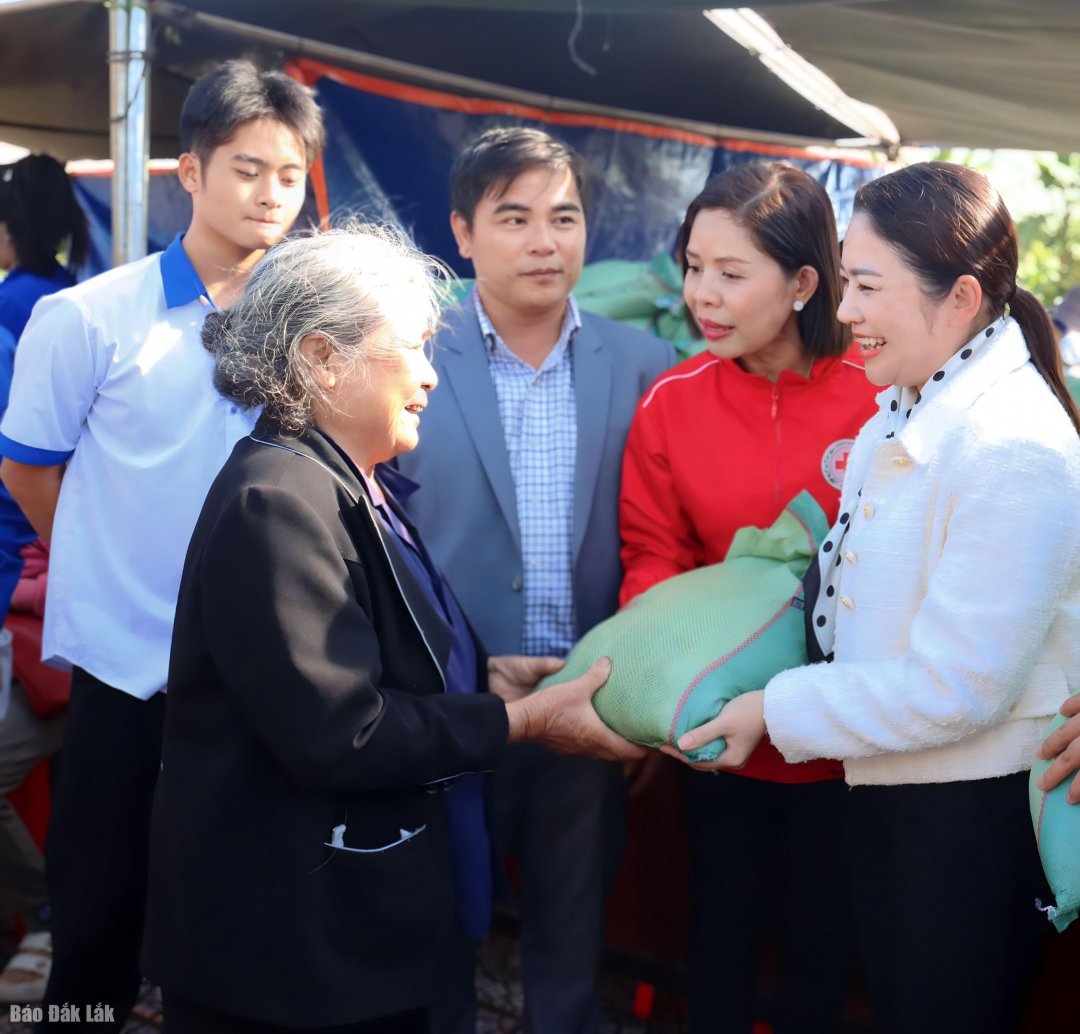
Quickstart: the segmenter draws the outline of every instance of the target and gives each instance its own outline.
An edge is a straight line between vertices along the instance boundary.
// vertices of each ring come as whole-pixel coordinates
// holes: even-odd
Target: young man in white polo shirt
[[[182,112],[179,178],[193,200],[191,226],[164,251],[50,296],[37,306],[19,345],[9,407],[0,426],[1,477],[41,537],[51,544],[51,570],[43,639],[43,658],[73,666],[73,686],[67,736],[55,788],[46,862],[53,915],[54,960],[45,1005],[82,1007],[99,1003],[111,1011],[111,1022],[92,1024],[93,1031],[120,1030],[137,993],[146,875],[149,814],[160,757],[164,696],[175,602],[187,545],[207,490],[237,440],[249,431],[252,419],[218,396],[212,385],[213,360],[200,343],[204,314],[237,298],[250,269],[291,226],[304,203],[306,171],[323,146],[322,121],[310,91],[279,72],[260,72],[248,62],[228,62],[192,85]]]

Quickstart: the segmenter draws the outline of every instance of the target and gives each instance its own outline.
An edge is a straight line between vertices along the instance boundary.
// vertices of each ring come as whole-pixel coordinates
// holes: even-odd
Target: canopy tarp
[[[1080,4],[1077,0],[867,0],[863,2],[786,4],[760,10],[792,47],[832,77],[849,95],[887,111],[907,143],[1080,152]]]
[[[351,73],[315,62],[300,61],[297,72],[314,87],[326,121],[328,144],[322,165],[325,190],[324,211],[340,219],[345,212],[407,225],[419,244],[467,276],[472,266],[460,260],[448,223],[450,165],[468,140],[492,125],[544,126],[584,156],[588,170],[586,197],[589,223],[588,260],[625,259],[644,261],[670,249],[687,205],[712,173],[755,159],[785,158],[821,180],[832,199],[841,229],[846,229],[856,189],[882,170],[869,162],[823,156],[773,145],[729,142],[726,147],[706,136],[630,121],[563,114],[496,102],[485,104],[441,91],[404,87],[387,79]]]
[[[359,3],[354,0],[188,0],[187,10],[244,22],[354,52],[354,61],[335,54],[334,63],[364,69],[369,57],[400,62],[443,73],[582,104],[784,137],[832,140],[850,137],[852,131],[799,96],[702,16],[704,0],[580,0],[584,14],[576,34],[576,0],[438,0]],[[830,74],[849,95],[885,109],[907,142],[1077,150],[1076,112],[1080,106],[1080,3],[1071,0],[761,0],[753,5],[798,52]],[[101,3],[73,2],[49,5],[0,4],[0,139],[49,150],[63,157],[104,157],[108,154],[107,13]],[[258,43],[199,23],[174,4],[151,0],[154,40],[151,100],[152,154],[165,157],[176,153],[175,125],[180,102],[190,81],[225,56],[250,53],[275,63],[304,54],[301,42]]]
[[[817,177],[828,191],[842,229],[848,223],[855,191],[881,168],[858,157],[841,159],[794,148],[729,141],[725,147],[710,137],[632,121],[566,114],[409,86],[384,78],[351,72],[305,59],[289,65],[290,71],[313,86],[326,123],[328,141],[323,161],[313,169],[313,194],[319,213],[338,225],[350,216],[404,225],[423,249],[436,255],[462,275],[470,275],[472,266],[460,259],[448,224],[448,180],[452,162],[467,140],[492,125],[543,126],[582,153],[587,167],[588,261],[631,260],[644,263],[669,252],[687,205],[711,173],[751,160],[783,157]],[[149,244],[159,249],[186,226],[190,212],[188,199],[173,175],[151,176]],[[79,177],[78,190],[94,226],[93,272],[110,265],[110,182],[101,174]],[[317,220],[314,203],[307,218]]]

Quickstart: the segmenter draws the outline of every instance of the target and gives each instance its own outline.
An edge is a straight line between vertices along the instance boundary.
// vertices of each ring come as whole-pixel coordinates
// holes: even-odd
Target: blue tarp
[[[491,125],[538,125],[567,142],[587,158],[591,180],[587,198],[589,232],[587,262],[617,259],[648,263],[658,252],[670,251],[686,206],[710,174],[739,163],[781,156],[821,179],[831,196],[842,231],[847,226],[855,190],[882,170],[845,162],[801,156],[799,151],[742,143],[719,147],[700,135],[596,117],[553,114],[495,102],[474,101],[423,90],[402,90],[407,96],[393,96],[397,84],[371,79],[378,91],[311,73],[327,125],[328,144],[324,158],[325,178],[332,221],[349,216],[396,222],[412,232],[419,246],[436,255],[463,276],[471,275],[471,266],[459,258],[448,224],[448,174],[454,158],[466,141]],[[149,251],[162,250],[189,221],[190,201],[173,174],[150,176]],[[76,178],[76,191],[91,221],[92,253],[84,276],[100,272],[111,264],[110,177],[95,175]],[[316,221],[311,197],[302,222]]]
[[[80,273],[83,279],[106,270],[112,266],[111,198],[111,175],[87,175],[73,177],[76,196],[87,214],[90,230],[91,244],[86,268]],[[174,174],[156,174],[150,176],[148,208],[148,253],[164,250],[176,234],[187,227],[191,211],[190,200]]]
[[[87,214],[90,228],[91,245],[86,265],[79,275],[81,280],[112,268],[111,198],[111,175],[73,176],[76,196]],[[191,215],[191,200],[173,172],[159,172],[149,176],[148,223],[148,254],[164,250],[177,234],[187,228]],[[310,193],[297,225],[316,225],[319,219]]]
[[[492,125],[537,125],[560,137],[586,157],[592,178],[588,199],[588,262],[615,259],[643,261],[671,248],[686,207],[711,174],[740,163],[776,156],[783,149],[741,144],[734,147],[715,146],[694,134],[651,129],[630,122],[625,129],[608,128],[603,118],[579,126],[512,114],[476,114],[440,104],[436,98],[424,104],[363,90],[325,76],[316,81],[317,95],[326,119],[329,143],[324,162],[331,212],[399,222],[413,233],[418,243],[467,277],[471,267],[459,258],[448,224],[448,176],[451,164],[465,142]],[[847,228],[855,190],[883,170],[838,161],[799,157],[794,150],[782,156],[820,179],[831,195],[841,229]]]

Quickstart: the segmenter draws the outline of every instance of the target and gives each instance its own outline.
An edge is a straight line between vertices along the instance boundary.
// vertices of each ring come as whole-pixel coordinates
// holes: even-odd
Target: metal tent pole
[[[147,237],[149,127],[149,12],[140,0],[113,0],[109,12],[110,112],[110,148],[113,161],[112,202],[113,262],[117,265],[143,257],[146,253]]]

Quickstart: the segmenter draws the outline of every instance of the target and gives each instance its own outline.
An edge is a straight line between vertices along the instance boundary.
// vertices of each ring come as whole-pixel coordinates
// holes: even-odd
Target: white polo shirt
[[[201,346],[200,326],[213,305],[177,236],[165,252],[134,262],[40,300],[19,342],[9,406],[0,426],[0,454],[25,464],[52,465],[67,462],[54,523],[43,637],[43,660],[61,666],[78,666],[108,684],[143,700],[165,687],[175,606],[188,543],[209,487],[237,441],[249,432],[258,413],[244,413],[217,393],[212,384],[213,357]]]

